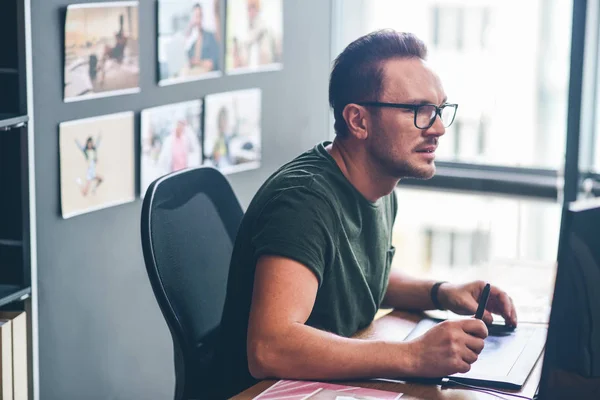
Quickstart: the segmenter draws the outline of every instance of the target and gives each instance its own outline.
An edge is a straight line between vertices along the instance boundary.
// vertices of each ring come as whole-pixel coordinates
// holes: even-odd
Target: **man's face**
[[[193,11],[193,24],[200,29],[201,29],[202,25],[202,11],[200,7],[195,7]]]
[[[410,177],[428,179],[434,175],[435,171],[434,157],[439,137],[445,133],[445,129],[439,117],[436,117],[435,121],[429,129],[418,129],[414,123],[414,110],[386,108],[369,108],[368,136],[366,142],[367,149],[375,163],[379,164],[385,173],[396,178]],[[418,104],[428,103],[440,106],[447,100],[439,78],[422,60],[415,58],[409,59],[393,59],[385,62],[383,68],[383,90],[380,98],[374,100],[382,102]]]

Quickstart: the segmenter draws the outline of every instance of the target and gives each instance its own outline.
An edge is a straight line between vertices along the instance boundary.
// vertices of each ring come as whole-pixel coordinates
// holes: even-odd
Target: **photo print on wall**
[[[68,102],[139,92],[139,48],[138,25],[138,2],[109,2],[68,5],[65,23],[64,102]]]
[[[196,167],[202,165],[201,129],[202,100],[195,100],[146,109],[141,112],[141,139],[140,144],[141,148],[140,167],[140,197],[144,196],[149,185],[158,178],[172,172],[187,168]]]
[[[61,206],[63,219],[97,210],[133,201],[135,197],[134,130],[134,112],[126,112],[66,122],[59,124],[60,178]]]
[[[256,168],[260,167],[261,155],[261,89],[244,90],[212,94],[205,96],[204,151],[205,160],[203,164],[215,167],[225,174]]]
[[[226,13],[227,17],[226,32],[226,70],[228,74],[235,74],[271,70],[277,70],[282,68],[283,42],[283,0],[228,0]]]
[[[158,58],[159,86],[194,80],[218,77],[222,75],[222,27],[221,18],[222,0],[160,0],[158,4]]]

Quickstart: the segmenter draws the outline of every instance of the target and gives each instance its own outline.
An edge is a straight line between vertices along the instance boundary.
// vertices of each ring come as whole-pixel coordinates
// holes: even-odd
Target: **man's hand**
[[[438,298],[443,307],[457,314],[464,315],[474,314],[477,309],[479,299],[486,282],[480,281],[477,281],[465,284],[458,284],[444,283],[439,287]],[[491,286],[490,294],[484,314],[483,319],[487,324],[491,324],[493,320],[492,313],[500,315],[503,317],[507,325],[517,327],[517,314],[512,300],[507,293],[494,286]]]
[[[454,321],[443,321],[413,341],[415,361],[414,376],[438,378],[458,373],[465,373],[469,371],[484,347],[484,340],[488,334],[487,326],[481,321],[476,319]]]

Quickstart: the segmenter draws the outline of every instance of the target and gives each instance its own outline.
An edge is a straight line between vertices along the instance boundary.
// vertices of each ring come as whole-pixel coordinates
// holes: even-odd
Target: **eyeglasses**
[[[433,104],[422,104],[418,105],[412,104],[393,103],[381,102],[358,102],[357,105],[377,107],[387,107],[413,110],[414,114],[414,125],[419,129],[429,129],[434,123],[437,116],[439,115],[444,127],[449,127],[453,122],[455,118],[458,104],[453,104],[447,103],[440,106],[439,107]]]

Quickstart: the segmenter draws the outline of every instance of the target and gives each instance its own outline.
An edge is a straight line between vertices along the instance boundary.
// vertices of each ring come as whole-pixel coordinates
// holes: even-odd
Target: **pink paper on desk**
[[[289,400],[348,400],[352,399],[371,400],[396,400],[400,398],[402,394],[372,389],[309,381],[280,380],[252,400],[278,400],[282,399]]]

